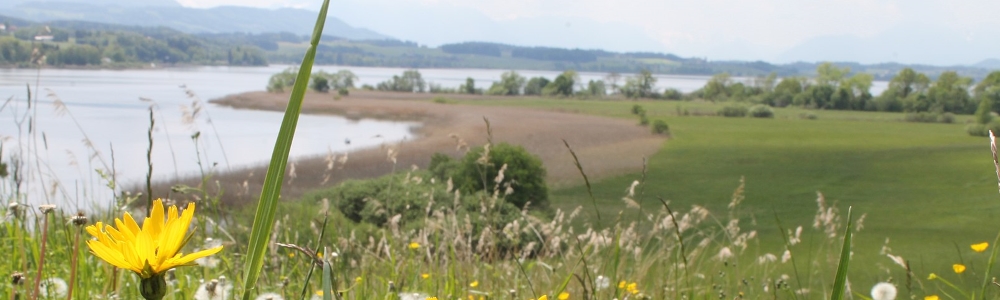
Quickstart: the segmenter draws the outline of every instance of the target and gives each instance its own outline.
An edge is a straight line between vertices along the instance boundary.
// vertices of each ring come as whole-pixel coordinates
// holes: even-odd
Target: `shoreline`
[[[287,176],[282,189],[283,199],[296,199],[304,193],[319,188],[331,187],[344,180],[373,178],[396,171],[407,170],[414,166],[426,169],[432,154],[439,152],[455,157],[464,155],[465,150],[458,146],[463,143],[469,147],[480,147],[487,142],[487,126],[483,118],[488,119],[494,143],[505,142],[521,146],[541,159],[547,171],[547,181],[550,187],[570,186],[584,183],[563,140],[570,144],[591,181],[618,175],[641,171],[644,160],[659,150],[666,138],[651,133],[647,127],[638,126],[632,120],[618,119],[571,113],[522,108],[436,103],[430,100],[436,97],[467,100],[492,99],[497,97],[475,95],[407,93],[352,90],[350,95],[335,101],[332,93],[307,92],[302,109],[302,114],[342,116],[351,119],[370,119],[417,122],[422,125],[411,128],[413,139],[384,144],[378,147],[348,151],[346,164],[337,163],[332,171],[327,170],[327,157],[322,154],[290,158],[290,164],[294,164],[297,176],[293,178]],[[266,164],[217,173],[212,177],[225,192],[223,203],[236,204],[256,200],[267,168]],[[225,96],[208,102],[237,109],[284,111],[290,93],[271,93],[260,91]],[[179,183],[197,186],[201,178],[185,178],[154,184],[154,196],[170,195],[169,187]],[[396,153],[396,164],[392,163],[386,156],[390,148]]]

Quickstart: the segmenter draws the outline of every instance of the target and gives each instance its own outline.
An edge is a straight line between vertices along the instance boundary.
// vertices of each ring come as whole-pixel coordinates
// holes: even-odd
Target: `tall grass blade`
[[[257,280],[262,270],[269,240],[272,231],[284,175],[293,137],[310,76],[317,49],[325,22],[329,5],[329,0],[324,0],[317,19],[311,40],[300,67],[283,119],[271,158],[256,211],[250,237],[244,268],[243,280],[245,285],[241,299],[250,300],[255,290]]]
[[[852,207],[848,207],[847,219],[847,223],[844,236],[844,240],[837,271],[831,296],[831,300],[839,300],[843,299],[846,288],[847,272],[849,264],[850,258],[852,235]]]
[[[333,300],[334,292],[332,286],[332,270],[329,261],[324,261],[323,264],[322,285],[323,297],[324,300]]]

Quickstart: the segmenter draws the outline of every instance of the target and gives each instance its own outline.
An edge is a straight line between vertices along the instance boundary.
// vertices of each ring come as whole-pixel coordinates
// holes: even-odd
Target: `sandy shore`
[[[648,157],[656,152],[665,140],[662,136],[651,134],[647,127],[638,126],[634,121],[607,118],[578,114],[507,107],[493,107],[436,103],[429,100],[438,95],[363,91],[353,91],[350,96],[335,101],[332,94],[308,93],[303,104],[303,114],[332,114],[354,118],[417,121],[424,125],[414,131],[415,139],[352,152],[343,167],[330,172],[322,156],[294,159],[297,177],[287,181],[283,189],[283,198],[293,199],[310,190],[335,184],[346,179],[375,177],[396,170],[405,170],[414,165],[425,169],[433,153],[439,152],[458,157],[466,151],[457,147],[459,138],[470,147],[481,147],[487,140],[487,130],[484,118],[490,121],[494,143],[504,142],[520,145],[541,158],[547,170],[550,185],[561,186],[583,183],[563,140],[573,147],[589,177],[593,180],[641,170],[643,157]],[[230,203],[256,199],[267,166],[257,166],[213,177],[227,190],[224,202]],[[209,101],[217,104],[242,109],[283,111],[290,96],[286,93],[248,92]],[[475,95],[440,95],[450,99],[485,99]],[[395,166],[388,160],[386,155],[390,147],[398,153]],[[325,174],[330,174],[328,182],[323,183]],[[187,184],[197,184],[194,179]],[[165,192],[161,186],[158,191]]]

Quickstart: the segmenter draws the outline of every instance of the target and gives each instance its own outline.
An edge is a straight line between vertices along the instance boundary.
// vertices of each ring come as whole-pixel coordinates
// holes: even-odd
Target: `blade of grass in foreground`
[[[848,206],[847,223],[844,236],[844,240],[839,263],[831,296],[831,300],[842,300],[846,289],[847,272],[850,258],[852,235],[852,208]]]
[[[283,119],[265,178],[261,196],[258,202],[244,266],[244,287],[242,299],[247,300],[252,298],[258,277],[262,270],[267,247],[272,231],[284,175],[292,141],[315,57],[317,48],[325,23],[329,4],[329,0],[324,0],[317,19],[309,47],[302,61]]]

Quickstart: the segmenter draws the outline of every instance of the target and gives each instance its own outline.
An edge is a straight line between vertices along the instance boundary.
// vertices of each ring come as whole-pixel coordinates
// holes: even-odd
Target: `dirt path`
[[[353,91],[350,96],[335,101],[331,94],[308,93],[303,104],[303,114],[334,114],[354,118],[418,121],[424,124],[413,132],[416,139],[352,152],[343,168],[327,173],[324,157],[295,158],[297,177],[283,187],[283,196],[292,200],[305,192],[323,186],[329,186],[346,179],[375,177],[392,171],[394,167],[387,159],[388,147],[398,152],[395,170],[405,170],[415,165],[425,169],[432,154],[438,152],[458,157],[465,152],[456,148],[459,138],[470,147],[480,147],[487,141],[487,131],[484,117],[490,121],[494,143],[505,142],[523,146],[530,152],[540,157],[547,170],[550,185],[561,186],[583,183],[569,153],[563,143],[564,139],[573,147],[591,180],[641,170],[643,157],[648,157],[658,150],[665,139],[650,133],[648,128],[639,126],[634,121],[575,114],[506,107],[491,107],[435,103],[429,100],[436,95],[361,91]],[[229,195],[225,202],[242,202],[259,193],[266,166],[259,166],[216,176]],[[289,96],[285,93],[249,92],[217,99],[210,102],[240,109],[253,109],[283,111]],[[444,95],[451,99],[484,99],[474,95]],[[331,174],[330,180],[323,184],[324,173]]]

